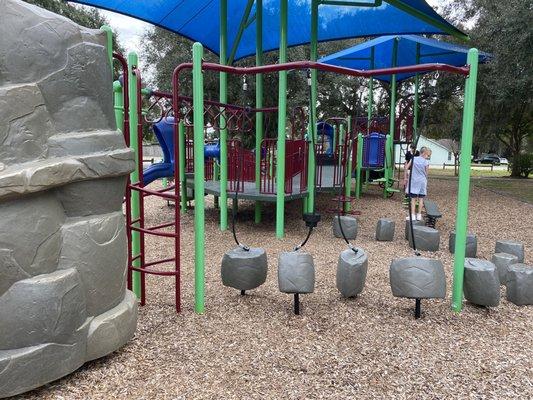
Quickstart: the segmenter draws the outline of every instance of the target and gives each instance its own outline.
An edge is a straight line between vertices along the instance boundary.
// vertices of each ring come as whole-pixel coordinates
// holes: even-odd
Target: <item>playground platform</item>
[[[256,186],[255,182],[244,182],[244,186],[238,194],[238,199],[267,202],[276,202],[276,193],[263,193]],[[338,191],[339,187],[334,185],[334,176],[335,170],[334,166],[325,165],[321,169],[321,184],[316,188],[317,192],[328,192],[332,193]],[[292,192],[285,192],[285,201],[291,201],[303,198],[307,196],[308,190],[300,190],[300,176],[298,175],[292,178]],[[220,181],[208,180],[205,183],[205,192],[210,195],[220,196]],[[186,173],[186,183],[188,188],[194,188],[193,173]],[[228,188],[227,194],[228,198],[236,198],[236,192]]]

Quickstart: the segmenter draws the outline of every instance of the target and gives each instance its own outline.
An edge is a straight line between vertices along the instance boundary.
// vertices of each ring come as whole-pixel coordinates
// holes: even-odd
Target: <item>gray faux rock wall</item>
[[[121,347],[134,335],[137,318],[137,303],[134,295],[126,289],[126,237],[122,201],[127,175],[134,166],[132,152],[126,147],[121,132],[116,130],[112,100],[112,81],[103,32],[83,28],[62,17],[20,1],[0,0],[0,398],[24,392],[71,373],[87,361],[103,356]]]

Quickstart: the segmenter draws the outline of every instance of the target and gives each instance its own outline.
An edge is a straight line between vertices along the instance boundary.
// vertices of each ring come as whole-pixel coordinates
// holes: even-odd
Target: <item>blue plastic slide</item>
[[[144,184],[147,185],[157,179],[167,177],[174,177],[174,171],[174,125],[173,127],[174,117],[168,117],[163,119],[159,122],[153,125],[153,129],[163,153],[163,159],[161,162],[153,164],[146,168],[143,172]],[[206,158],[220,158],[220,145],[218,143],[205,146],[204,154]]]

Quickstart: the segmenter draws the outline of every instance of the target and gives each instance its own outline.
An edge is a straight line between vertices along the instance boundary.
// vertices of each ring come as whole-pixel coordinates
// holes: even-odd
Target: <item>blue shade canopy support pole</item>
[[[414,143],[418,135],[418,131],[419,109],[419,93],[420,77],[418,73],[415,76],[414,100],[413,113],[413,136],[410,140]],[[417,43],[416,48],[416,65],[420,64],[420,43]]]
[[[264,116],[262,112],[256,112],[256,127],[255,150],[255,181],[256,189],[259,193],[260,188],[261,172],[261,145],[263,138],[264,120]],[[263,40],[263,19],[262,0],[256,0],[256,65],[259,66],[263,64],[263,48],[262,44]],[[260,110],[263,106],[263,75],[259,73],[256,77],[256,108]],[[257,200],[255,203],[254,217],[255,223],[261,223],[261,203]]]
[[[193,114],[194,136],[194,199],[195,203],[194,214],[194,254],[195,276],[195,312],[203,315],[205,307],[205,253],[204,249],[205,243],[205,202],[204,198],[205,188],[204,177],[205,173],[204,158],[204,92],[202,66],[203,48],[201,44],[197,42],[193,44]]]
[[[390,85],[390,117],[389,134],[392,138],[386,142],[386,146],[390,147],[394,137],[396,126],[396,106],[397,84],[397,79],[396,74],[392,74]],[[389,147],[386,152],[384,176],[385,180],[384,184],[383,197],[387,198],[390,181],[393,176],[393,165],[391,162],[392,155]],[[397,66],[397,57],[399,38],[395,38],[393,42],[392,60],[391,65],[393,68]]]
[[[228,226],[227,191],[228,167],[227,134],[225,115],[223,111],[220,116],[219,126],[221,126],[219,137],[220,145],[220,228],[222,231],[227,230]],[[220,0],[220,64],[227,65],[227,0]],[[224,72],[219,72],[219,101],[223,104],[227,104],[227,74]]]
[[[373,112],[373,89],[374,81],[373,77],[370,77],[369,80],[369,89],[368,87],[369,93],[368,103],[367,120],[367,133],[370,133],[370,129]],[[373,46],[370,51],[371,51],[370,60],[370,69],[372,70],[374,69],[375,59],[375,49]],[[356,123],[357,126],[357,120],[355,123]]]
[[[287,97],[287,71],[279,71],[279,78],[278,109],[278,130],[276,174],[276,238],[283,238],[284,234],[285,177],[285,140]],[[280,34],[279,57],[279,64],[287,63],[287,26],[288,0],[280,0]]]
[[[470,72],[466,80],[465,87],[461,145],[457,210],[455,230],[456,230],[453,283],[452,296],[452,309],[456,312],[460,312],[462,308],[463,295],[464,265],[468,225],[468,213],[469,201],[470,179],[471,158],[475,111],[476,92],[478,65],[478,49],[470,49],[467,61],[470,68]]]
[[[307,185],[308,189],[307,206],[307,213],[314,213],[315,203],[316,158],[315,149],[310,145],[308,152],[308,173]],[[311,95],[309,109],[309,135],[313,135],[309,142],[316,143],[317,141],[317,119],[316,115],[317,93],[317,70],[313,69],[311,71]],[[319,0],[312,0],[311,5],[311,29],[310,52],[310,61],[317,61],[318,57],[318,12]]]

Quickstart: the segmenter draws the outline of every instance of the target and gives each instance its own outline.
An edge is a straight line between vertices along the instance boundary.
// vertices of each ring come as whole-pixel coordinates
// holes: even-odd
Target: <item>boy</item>
[[[412,163],[412,173],[411,182],[409,183],[408,173],[404,174],[404,183],[407,196],[411,198],[411,211],[412,215],[415,215],[416,209],[416,203],[418,202],[418,212],[416,215],[416,220],[422,220],[421,212],[423,205],[423,199],[427,194],[427,182],[429,167],[429,161],[432,151],[426,147],[422,147],[420,150],[420,156],[413,157],[406,165],[406,171],[410,170]]]

